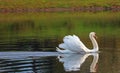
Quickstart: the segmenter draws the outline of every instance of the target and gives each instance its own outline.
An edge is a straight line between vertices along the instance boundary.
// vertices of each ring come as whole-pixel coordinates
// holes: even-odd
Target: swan
[[[63,64],[65,71],[79,71],[82,65],[86,60],[89,56],[93,56],[93,60],[90,66],[90,72],[96,72],[96,68],[98,61],[99,57],[99,53],[87,53],[85,54],[64,54],[60,56],[58,56],[59,62],[63,63]]]
[[[64,43],[59,44],[59,48],[57,47],[56,46],[56,51],[62,53],[80,53],[84,52],[87,53],[94,52],[98,52],[99,49],[98,44],[95,38],[96,38],[96,33],[94,32],[90,32],[89,37],[93,45],[93,49],[88,49],[82,42],[78,37],[79,36],[73,35],[74,36],[70,35],[66,36],[63,38],[63,41]],[[62,48],[62,49],[61,50],[61,48]]]

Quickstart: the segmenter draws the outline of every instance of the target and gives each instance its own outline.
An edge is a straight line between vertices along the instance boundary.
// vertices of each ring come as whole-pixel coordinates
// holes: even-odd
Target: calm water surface
[[[90,41],[88,36],[89,32],[94,31],[96,32],[98,36],[97,40],[100,48],[99,48],[101,52],[100,53],[86,54],[69,54],[65,55],[61,54],[58,54],[54,56],[33,56],[35,55],[24,57],[25,58],[19,56],[21,55],[16,55],[17,57],[13,58],[9,57],[5,58],[6,57],[0,57],[0,72],[3,73],[88,73],[92,72],[101,73],[120,73],[120,55],[120,25],[120,12],[111,12],[107,11],[105,12],[94,12],[96,13],[90,12],[67,12],[49,13],[45,12],[45,13],[23,13],[18,14],[12,13],[4,14],[0,14],[0,49],[1,53],[4,51],[30,51],[37,51],[41,52],[42,51],[46,52],[51,51],[51,52],[55,51],[56,47],[60,43],[61,43],[64,36],[69,34],[74,35],[72,34],[78,35],[87,47],[92,48],[92,46],[91,41]]]
[[[12,56],[9,55],[9,57],[0,57],[0,72],[3,73],[94,73],[92,72],[101,73],[119,73],[120,71],[120,65],[119,67],[120,61],[119,62],[120,58],[120,56],[119,58],[120,52],[115,52],[111,51],[107,52],[103,51],[105,52],[102,51],[101,53],[97,53],[81,54],[57,54],[54,56],[43,56],[45,57],[37,56],[30,56],[22,57],[19,55],[21,54],[17,55],[21,57]],[[52,53],[54,53],[53,51]],[[51,55],[50,53],[49,55]]]

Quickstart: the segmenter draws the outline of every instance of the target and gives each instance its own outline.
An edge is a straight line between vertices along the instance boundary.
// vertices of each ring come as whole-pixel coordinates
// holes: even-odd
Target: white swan
[[[72,35],[65,36],[63,40],[65,42],[61,44],[59,44],[59,48],[57,47],[56,46],[57,49],[55,50],[61,53],[78,53],[87,52],[85,53],[90,52],[97,52],[99,48],[98,47],[97,40],[96,42],[95,36],[96,38],[96,33],[95,32],[91,32],[89,35],[90,39],[91,40],[93,45],[93,49],[92,50],[87,48],[76,35],[70,36]],[[60,49],[61,48],[63,49]]]
[[[63,63],[63,64],[65,71],[79,71],[80,69],[80,68],[85,61],[89,56],[93,56],[93,60],[90,66],[90,72],[96,72],[96,66],[98,62],[99,57],[99,53],[89,53],[85,54],[64,54],[59,57],[58,56],[59,61]]]

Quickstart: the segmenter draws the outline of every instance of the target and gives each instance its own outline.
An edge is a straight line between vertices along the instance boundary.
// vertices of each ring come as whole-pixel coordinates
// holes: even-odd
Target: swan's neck
[[[96,39],[91,35],[89,36],[91,41],[92,41],[93,47],[92,51],[91,49],[90,52],[94,52],[98,51],[98,45]]]
[[[90,67],[90,72],[96,72],[96,66],[99,58],[99,54],[93,54],[93,58],[94,56],[93,61]]]

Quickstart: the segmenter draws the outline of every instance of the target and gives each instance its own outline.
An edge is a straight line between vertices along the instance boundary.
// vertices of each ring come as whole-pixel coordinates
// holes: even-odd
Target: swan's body
[[[78,53],[87,52],[85,53],[90,52],[97,52],[98,50],[98,46],[97,42],[95,38],[96,34],[95,36],[95,32],[91,32],[89,35],[90,39],[91,40],[93,45],[93,49],[91,50],[86,47],[82,42],[83,41],[79,41],[81,40],[75,35],[71,36],[72,35],[65,36],[63,40],[65,42],[61,44],[59,44],[59,48],[57,47],[56,51],[57,50],[58,52],[65,53]],[[63,50],[59,49],[60,48],[64,49]]]

